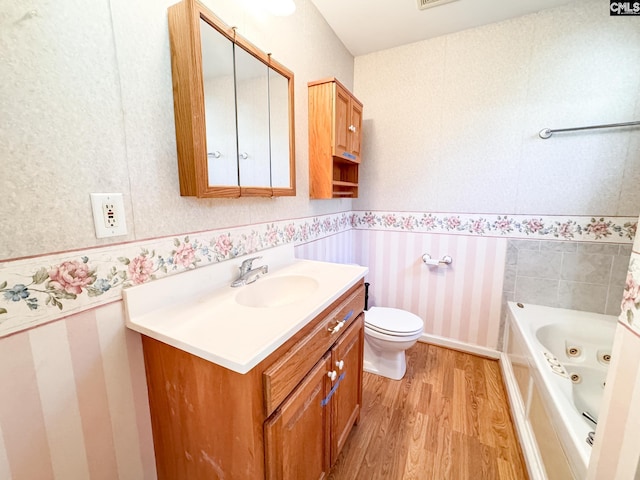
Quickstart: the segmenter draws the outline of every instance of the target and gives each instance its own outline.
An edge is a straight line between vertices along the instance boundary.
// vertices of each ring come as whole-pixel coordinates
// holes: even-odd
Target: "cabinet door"
[[[349,124],[347,128],[349,132],[349,151],[355,158],[351,159],[360,163],[361,141],[362,113],[362,106],[352,98],[350,108]]]
[[[363,331],[363,316],[361,313],[332,349],[331,368],[338,372],[339,383],[332,397],[331,464],[334,464],[353,426],[359,419],[362,391]]]
[[[330,370],[331,354],[327,353],[305,378],[291,395],[265,424],[266,458],[267,480],[317,480],[325,478],[329,471],[329,448],[330,406],[323,401],[329,392],[331,382],[327,374]]]
[[[335,84],[334,113],[334,155],[342,157],[348,157],[350,149],[350,133],[349,129],[350,123],[350,100],[352,96],[338,84]]]

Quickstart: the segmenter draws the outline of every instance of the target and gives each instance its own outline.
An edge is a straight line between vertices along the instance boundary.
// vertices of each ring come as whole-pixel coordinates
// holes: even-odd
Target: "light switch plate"
[[[96,237],[101,238],[126,235],[127,231],[123,198],[123,193],[90,193]]]

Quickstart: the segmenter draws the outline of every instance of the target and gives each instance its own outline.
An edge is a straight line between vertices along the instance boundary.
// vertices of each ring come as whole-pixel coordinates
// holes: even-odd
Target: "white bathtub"
[[[591,450],[586,440],[589,433],[595,430],[595,425],[583,416],[581,412],[587,412],[597,420],[616,324],[616,317],[585,312],[509,302],[504,342],[506,353],[502,358],[502,365],[512,410],[532,479],[546,479],[585,478]]]

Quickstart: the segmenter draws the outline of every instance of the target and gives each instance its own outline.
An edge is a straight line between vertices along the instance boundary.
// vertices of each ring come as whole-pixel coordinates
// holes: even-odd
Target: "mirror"
[[[253,186],[270,185],[269,108],[269,87],[268,82],[269,68],[246,51],[236,45],[235,52],[235,72],[237,103],[237,129],[239,160],[240,184],[246,186]]]
[[[180,190],[181,195],[203,197],[275,196],[295,196],[294,114],[293,103],[293,73],[239,35],[196,0],[184,0],[169,8],[169,23],[172,57],[172,68]]]
[[[269,78],[270,118],[271,160],[271,175],[272,185],[274,189],[286,189],[295,182],[294,171],[287,167],[290,149],[293,139],[290,135],[292,131],[289,127],[289,119],[292,115],[289,111],[289,79],[274,69],[269,69]]]
[[[239,185],[239,181],[237,161],[237,148],[235,122],[228,120],[235,117],[234,54],[234,46],[233,42],[209,26],[204,20],[200,19],[200,24],[202,51],[202,65],[205,112],[208,185]]]

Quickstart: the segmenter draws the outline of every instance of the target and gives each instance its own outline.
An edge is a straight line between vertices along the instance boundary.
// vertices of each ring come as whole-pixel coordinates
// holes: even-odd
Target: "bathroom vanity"
[[[155,283],[170,282],[164,289],[172,292],[178,278],[216,267],[235,270],[223,265],[206,267],[126,290],[127,325],[142,334],[158,479],[316,479],[328,474],[360,413],[362,382],[364,267],[297,260],[247,286],[234,289],[224,285],[208,293],[198,292],[193,302],[169,302],[155,309],[149,296]],[[317,282],[316,288],[296,287],[304,276]],[[285,295],[293,290],[292,296],[280,303],[274,299],[278,295],[269,282]],[[156,287],[152,298],[164,300]],[[291,289],[281,289],[291,278]],[[241,258],[222,263],[240,264]],[[215,273],[206,273],[211,278],[220,278]]]

